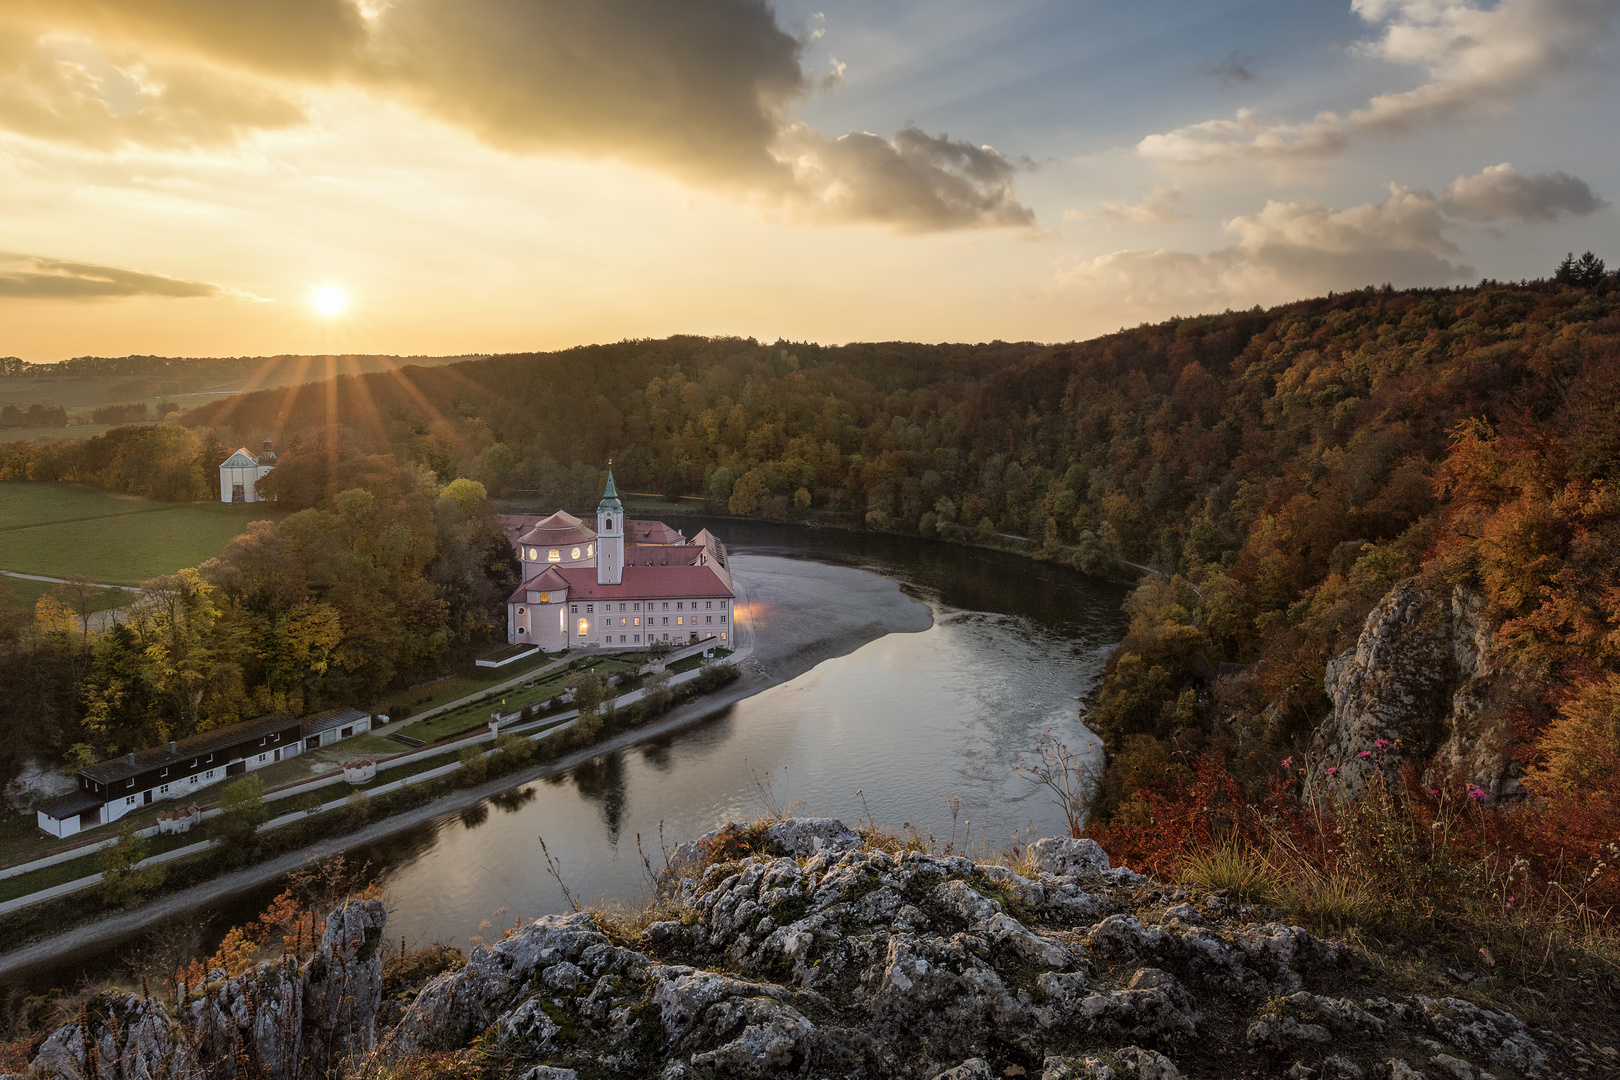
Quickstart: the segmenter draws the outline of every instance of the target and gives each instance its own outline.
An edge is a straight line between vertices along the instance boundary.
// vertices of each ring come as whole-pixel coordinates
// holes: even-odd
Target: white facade
[[[275,468],[277,457],[271,448],[272,441],[266,438],[262,452],[256,456],[250,453],[245,447],[239,448],[219,466],[221,501],[227,503],[251,503],[263,500],[257,491],[257,482]]]
[[[604,495],[597,509],[597,544],[598,548],[597,577],[598,585],[616,585],[622,583],[624,563],[624,513],[622,505],[617,497],[610,464],[608,478]]]

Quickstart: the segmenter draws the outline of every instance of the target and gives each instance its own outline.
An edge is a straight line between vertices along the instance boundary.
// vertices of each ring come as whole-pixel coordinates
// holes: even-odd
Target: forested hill
[[[1620,668],[1620,511],[1613,488],[1620,465],[1620,300],[1607,277],[1588,287],[1552,282],[1445,290],[1367,290],[1248,312],[1176,320],[1065,346],[865,344],[840,347],[685,337],[491,358],[238,396],[185,413],[184,424],[231,447],[275,435],[282,462],[268,482],[285,504],[323,505],[393,459],[439,478],[467,477],[540,506],[593,506],[610,454],[622,490],[702,496],[733,514],[798,519],[829,513],[857,527],[958,540],[993,531],[1029,537],[1040,555],[1103,571],[1124,559],[1178,572],[1198,587],[1137,598],[1137,621],[1093,720],[1145,784],[1162,783],[1177,759],[1220,743],[1216,717],[1252,716],[1264,736],[1245,751],[1263,763],[1299,744],[1323,709],[1322,671],[1393,582],[1424,569],[1483,589],[1493,625],[1505,625],[1540,674],[1544,703],[1525,720],[1532,737]],[[12,444],[0,466],[8,474],[95,482],[116,454]],[[1251,700],[1216,703],[1200,675],[1213,664],[1258,662]],[[1135,782],[1117,768],[1110,781],[1110,808],[1129,807]]]

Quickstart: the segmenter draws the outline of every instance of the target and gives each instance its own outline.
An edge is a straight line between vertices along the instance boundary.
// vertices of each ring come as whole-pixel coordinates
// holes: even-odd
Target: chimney
[[[172,754],[177,752],[177,741],[170,741],[169,746],[169,752]]]
[[[134,752],[130,752],[127,758],[128,764],[132,766],[135,765],[136,756]]]

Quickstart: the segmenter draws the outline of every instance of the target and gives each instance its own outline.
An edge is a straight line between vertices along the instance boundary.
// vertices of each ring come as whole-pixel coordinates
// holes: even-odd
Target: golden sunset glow
[[[349,299],[345,290],[333,285],[318,287],[311,295],[310,300],[311,305],[318,315],[328,318],[334,318],[345,313],[349,305]]]
[[[1164,316],[1245,307],[1374,283],[1440,285],[1542,274],[1561,254],[1616,239],[1612,154],[1580,133],[1605,129],[1614,94],[1594,44],[1610,35],[1613,7],[1551,0],[1402,0],[1289,8],[1286,17],[1184,3],[1122,13],[1105,27],[1072,5],[1018,0],[1008,9],[915,0],[884,6],[701,0],[678,9],[606,0],[587,18],[559,0],[309,0],[222,19],[205,0],[17,0],[0,11],[0,303],[8,333],[0,351],[42,361],[80,354],[368,351],[413,354],[513,351],[688,332],[820,340],[1069,340]],[[363,323],[338,283],[365,280]],[[309,266],[333,267],[333,281],[309,281]]]

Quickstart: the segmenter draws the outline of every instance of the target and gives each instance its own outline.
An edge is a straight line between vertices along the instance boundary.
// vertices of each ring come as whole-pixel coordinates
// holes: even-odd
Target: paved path
[[[60,584],[74,584],[68,579],[4,570],[0,570],[0,575],[29,580]],[[121,590],[139,593],[139,587],[90,582],[84,582],[92,587]]]

